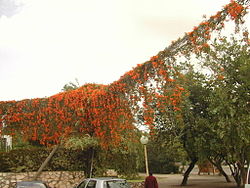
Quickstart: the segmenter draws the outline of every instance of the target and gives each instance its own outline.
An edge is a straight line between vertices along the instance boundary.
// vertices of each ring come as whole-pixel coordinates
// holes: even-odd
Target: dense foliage
[[[24,149],[11,150],[9,153],[4,152],[0,152],[0,172],[28,172],[37,171],[41,165],[41,162],[45,160],[51,151],[51,149],[45,148],[28,148]],[[120,175],[128,177],[132,177],[137,174],[136,161],[137,156],[135,154],[116,152],[108,152],[104,150],[97,153],[99,154],[94,156],[94,168],[93,175],[100,176],[105,175],[107,169],[113,169]],[[88,170],[87,163],[88,165],[88,156],[92,154],[87,150],[80,150],[66,149],[60,148],[55,154],[49,163],[44,170],[47,171],[84,171]]]
[[[211,69],[213,77],[207,85],[210,90],[208,111],[210,115],[210,122],[209,126],[210,134],[214,141],[209,141],[204,138],[204,142],[207,146],[207,154],[211,159],[215,159],[215,156],[223,158],[230,166],[236,182],[240,185],[241,183],[241,177],[244,183],[245,181],[246,173],[245,168],[245,164],[249,164],[250,157],[249,153],[250,149],[250,129],[249,125],[250,119],[250,103],[249,105],[250,97],[250,77],[249,73],[250,69],[250,47],[245,41],[233,38],[229,39],[221,38],[214,42],[210,52],[211,55],[205,55],[204,61],[205,65]]]
[[[45,148],[29,148],[31,149],[26,149],[11,150],[9,153],[3,152],[1,152],[0,155],[1,160],[0,161],[0,171],[3,172],[28,172],[37,171],[41,165],[41,161],[43,161],[46,159],[50,152],[50,150]],[[70,150],[60,149],[55,155],[48,165],[45,170],[53,171],[54,170],[80,170],[84,169],[84,165],[83,160],[79,160],[79,159],[84,158],[84,153],[76,150]]]
[[[4,131],[13,135],[17,132],[21,132],[25,138],[34,140],[38,140],[43,144],[52,144],[60,142],[60,138],[65,138],[73,132],[79,132],[93,136],[98,138],[102,146],[107,146],[112,143],[115,145],[121,141],[121,135],[125,132],[128,139],[134,127],[133,122],[137,120],[134,115],[143,115],[143,124],[147,125],[152,131],[154,124],[154,116],[157,112],[166,113],[166,105],[176,111],[181,110],[178,106],[184,93],[184,88],[178,83],[178,79],[182,76],[175,67],[176,63],[176,59],[178,55],[190,56],[190,53],[197,53],[201,51],[205,51],[210,47],[207,43],[211,36],[213,30],[219,30],[224,27],[224,21],[229,18],[239,24],[242,22],[242,18],[246,13],[246,8],[243,1],[232,1],[230,4],[226,5],[222,11],[218,12],[215,16],[211,16],[208,20],[203,22],[191,32],[186,34],[183,38],[176,41],[166,49],[150,59],[150,61],[141,64],[121,77],[119,80],[107,85],[87,84],[77,89],[63,92],[47,98],[22,100],[23,101],[10,101],[0,102],[0,110],[1,124],[7,125]]]

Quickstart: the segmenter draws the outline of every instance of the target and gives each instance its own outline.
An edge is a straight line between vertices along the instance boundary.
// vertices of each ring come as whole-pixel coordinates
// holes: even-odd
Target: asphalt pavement
[[[226,182],[225,178],[217,173],[213,174],[211,172],[209,176],[207,173],[202,173],[198,176],[198,169],[196,166],[191,173],[189,177],[187,185],[184,187],[193,188],[236,188],[236,184],[231,175],[230,170],[226,167],[225,166],[224,170],[228,175],[230,177],[231,181],[230,183]],[[182,182],[183,176],[182,174],[154,174],[154,175],[157,179],[158,180],[159,188],[170,188],[183,187],[185,186],[180,186],[181,182]],[[145,173],[140,175],[145,176]]]
[[[226,181],[224,177],[223,176],[215,175],[199,175],[191,174],[189,177],[188,182],[186,187],[191,188],[234,188],[237,186],[231,177],[232,182],[228,183]],[[175,174],[163,175],[155,174],[156,177],[158,181],[159,187],[160,188],[166,188],[183,187],[179,185],[181,184],[183,177],[183,175],[179,174]]]

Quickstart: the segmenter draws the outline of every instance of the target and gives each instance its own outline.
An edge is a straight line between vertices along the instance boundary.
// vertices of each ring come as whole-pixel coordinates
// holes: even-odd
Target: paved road
[[[230,184],[226,182],[224,177],[223,176],[215,175],[199,175],[191,174],[188,181],[188,185],[184,187],[193,188],[234,188],[237,186],[236,185],[233,180]],[[159,175],[155,174],[155,175],[157,178],[159,184],[159,188],[170,188],[181,187],[180,185],[182,181],[183,177],[181,174],[177,174],[163,175]]]
[[[184,187],[193,188],[236,188],[236,186],[235,182],[232,177],[229,178],[233,181],[231,183],[227,183],[224,177],[225,176],[219,176],[218,174],[212,175],[214,174],[210,175],[204,174],[198,175],[198,169],[196,166],[191,173],[188,181],[188,185]],[[182,183],[183,175],[181,174],[154,174],[157,178],[159,184],[159,188],[172,188],[183,187],[179,185]],[[230,175],[230,171],[226,166],[224,169],[227,174]]]

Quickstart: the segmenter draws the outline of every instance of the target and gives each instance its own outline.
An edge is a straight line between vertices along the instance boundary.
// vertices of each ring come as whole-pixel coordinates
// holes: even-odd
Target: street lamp
[[[148,140],[149,140],[147,136],[142,136],[140,139],[141,144],[145,145],[144,146],[145,161],[146,170],[146,174],[148,177],[149,173],[148,164],[147,149],[146,144],[147,146]]]

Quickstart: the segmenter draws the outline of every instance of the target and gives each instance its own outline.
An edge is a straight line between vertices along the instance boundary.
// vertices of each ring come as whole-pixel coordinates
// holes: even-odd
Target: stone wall
[[[144,182],[132,182],[134,183],[130,183],[131,187],[132,188],[144,188]]]
[[[71,188],[75,185],[79,183],[83,178],[84,180],[84,176],[83,172],[78,172],[80,171],[75,172],[65,171],[55,171],[53,172],[43,172],[40,177],[39,180],[41,180],[47,182],[50,187],[55,188]],[[32,180],[32,178],[37,173],[35,172],[28,172],[24,173],[0,173],[0,188],[10,188],[14,186],[16,182],[18,182],[24,180]]]
[[[84,175],[83,172],[75,171],[58,171],[46,172],[47,171],[43,172],[42,173],[39,179],[40,180],[47,182],[50,187],[53,188],[72,188],[76,185],[82,180],[84,179]],[[33,178],[37,172],[16,173],[4,173],[0,172],[0,188],[10,188],[14,187],[15,183],[24,180],[32,180],[32,176]],[[137,182],[139,183],[130,183],[131,187],[132,188],[140,188],[144,187],[142,182]]]

